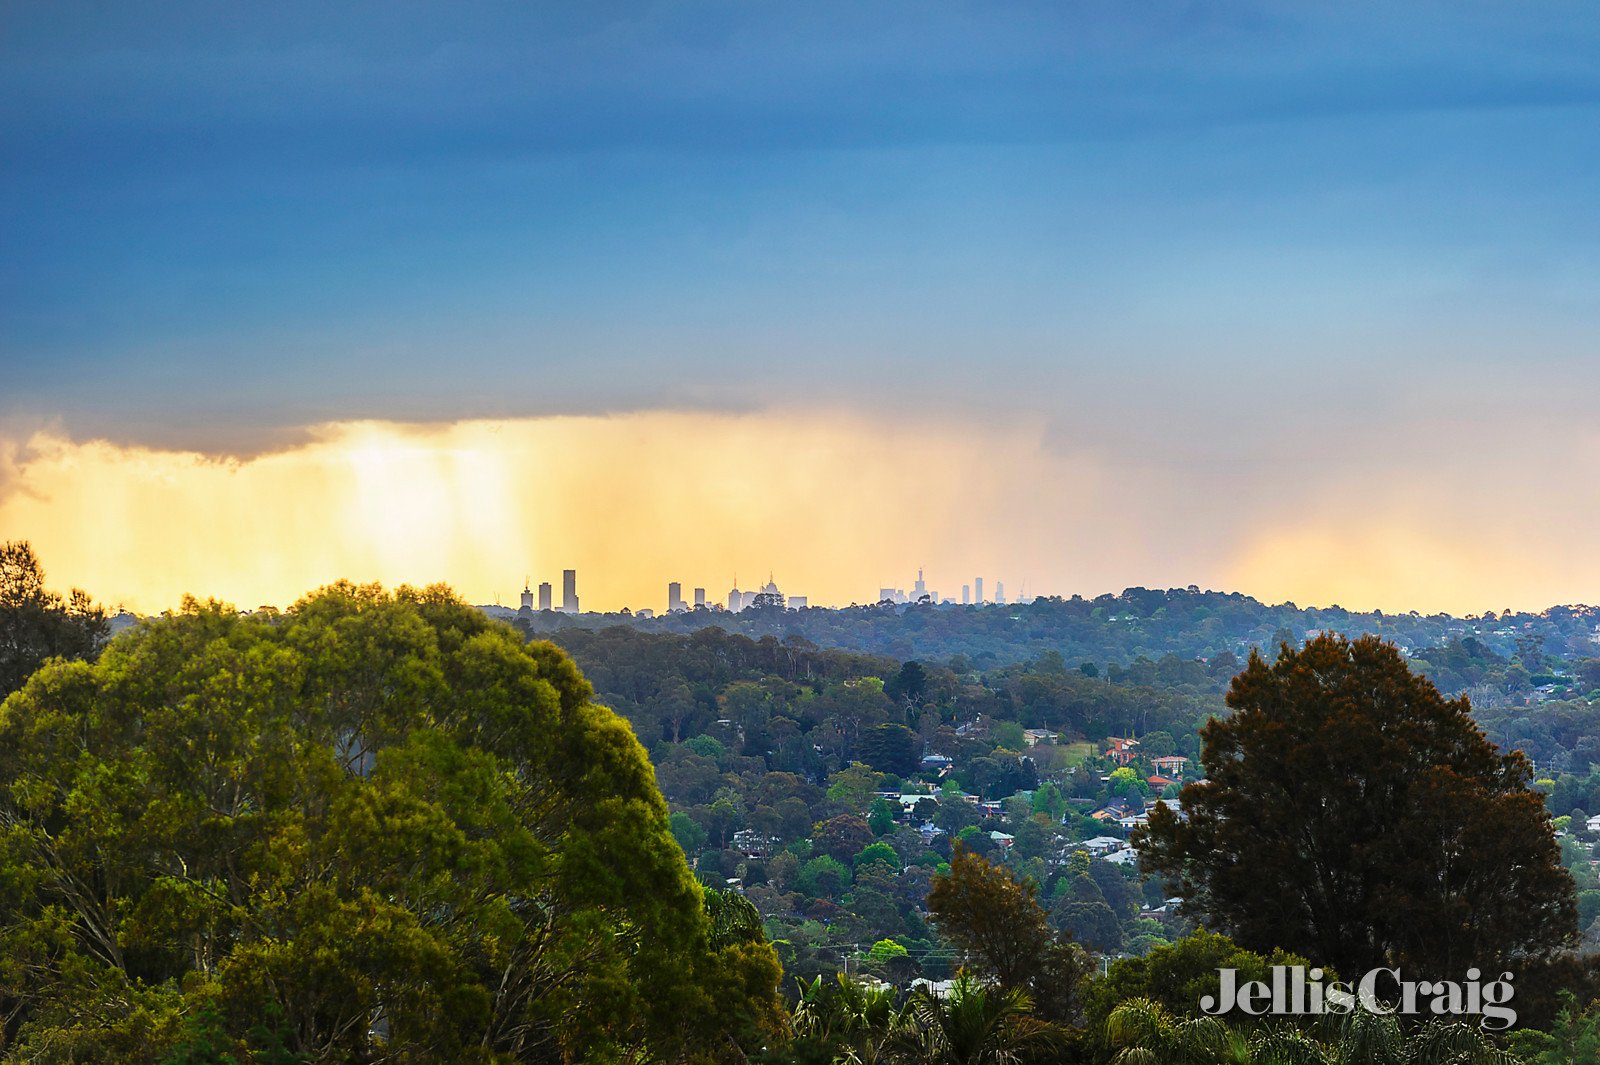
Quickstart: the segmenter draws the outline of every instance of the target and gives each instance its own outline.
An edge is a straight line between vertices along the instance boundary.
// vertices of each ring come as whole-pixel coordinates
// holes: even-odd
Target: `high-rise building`
[[[551,583],[547,581],[541,583],[538,587],[538,609],[541,611],[551,611],[553,604],[553,591]]]
[[[730,612],[738,612],[744,608],[744,595],[737,586],[737,580],[735,579],[734,586],[728,596],[727,607]]]
[[[525,577],[525,586],[521,593],[520,600],[520,609],[523,611],[531,611],[533,602],[533,594]]]
[[[997,581],[995,587],[995,602],[1003,606],[1006,602],[1003,582]]]
[[[576,591],[576,571],[572,569],[563,570],[563,600],[562,611],[571,614],[580,614],[579,598]]]
[[[706,590],[702,587],[698,587],[694,589],[694,606],[698,609],[706,606]]]
[[[961,592],[961,601],[963,605],[971,605],[971,590],[969,585],[963,584]]]
[[[675,581],[668,584],[668,612],[676,612],[686,610],[686,605],[682,598],[681,583]]]
[[[928,592],[925,582],[924,583],[923,569],[919,566],[917,579],[914,585],[911,598],[913,602],[920,601]]]
[[[984,598],[983,577],[977,577],[974,581],[974,602],[980,605],[984,603]]]
[[[787,603],[788,609],[799,610],[806,609],[808,605],[808,598],[804,596],[789,596]]]

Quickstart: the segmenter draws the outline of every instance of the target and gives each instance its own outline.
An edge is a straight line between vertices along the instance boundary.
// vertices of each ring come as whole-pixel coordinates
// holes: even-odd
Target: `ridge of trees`
[[[623,626],[644,632],[688,634],[712,627],[757,639],[804,640],[810,645],[903,660],[944,661],[958,657],[980,670],[1028,661],[1053,651],[1069,661],[1128,668],[1142,658],[1155,662],[1171,654],[1181,661],[1208,660],[1226,652],[1242,662],[1252,647],[1274,647],[1328,630],[1352,636],[1375,635],[1416,653],[1440,688],[1454,692],[1481,684],[1518,692],[1555,680],[1546,665],[1596,656],[1592,637],[1600,626],[1600,606],[1563,605],[1536,612],[1508,610],[1463,616],[1265,603],[1243,594],[1190,588],[1163,589],[1132,588],[1091,598],[1044,596],[1026,603],[965,606],[871,604],[838,609],[810,608],[797,611],[769,608],[740,611],[698,610],[643,618],[629,613],[576,616],[543,611],[517,621],[534,634],[550,635]],[[1582,693],[1600,687],[1594,677]]]

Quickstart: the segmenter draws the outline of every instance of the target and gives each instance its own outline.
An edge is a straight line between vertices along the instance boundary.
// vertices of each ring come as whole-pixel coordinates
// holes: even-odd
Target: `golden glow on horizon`
[[[1097,594],[1136,584],[1157,587],[1192,583],[1302,604],[1465,613],[1600,598],[1600,564],[1582,529],[1472,524],[1434,500],[1408,507],[1404,491],[1379,499],[1365,480],[1315,515],[1197,490],[1177,474],[1103,456],[1054,453],[1036,426],[952,427],[949,422],[882,422],[853,415],[769,412],[755,415],[660,413],[427,425],[357,422],[320,426],[304,445],[238,460],[38,434],[22,446],[0,440],[0,538],[32,540],[55,586],[80,585],[102,601],[147,613],[173,606],[185,592],[244,605],[286,605],[316,586],[341,578],[390,584],[446,581],[471,601],[514,604],[524,575],[560,586],[560,570],[576,567],[585,609],[663,608],[669,579],[723,602],[732,579],[757,586],[772,570],[785,591],[824,605],[868,600],[885,584],[908,588],[920,563],[934,589],[953,599],[974,575],[1005,582],[1009,593]]]
[[[763,583],[770,569],[787,591],[823,604],[867,600],[888,580],[907,587],[919,559],[1007,580],[998,562],[1021,543],[1002,507],[1047,466],[1064,490],[1088,487],[1069,468],[1042,456],[1036,433],[1024,430],[962,435],[923,426],[884,427],[850,416],[649,414],[412,426],[365,422],[323,426],[302,446],[239,461],[37,435],[14,458],[0,512],[3,536],[33,540],[55,583],[80,585],[102,600],[149,612],[172,606],[186,592],[247,606],[287,604],[317,585],[339,578],[395,584],[447,581],[472,601],[514,603],[524,575],[560,586],[560,570],[577,567],[584,608],[663,607],[667,580],[705,587],[711,600],[724,601],[732,579]]]

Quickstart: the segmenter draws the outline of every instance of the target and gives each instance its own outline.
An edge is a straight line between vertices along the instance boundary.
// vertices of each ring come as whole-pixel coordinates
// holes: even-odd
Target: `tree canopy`
[[[0,545],[0,699],[17,689],[46,660],[53,657],[83,658],[94,654],[109,632],[104,610],[94,604],[86,592],[74,588],[67,596],[46,589],[44,569],[28,542],[8,542]]]
[[[1252,951],[1284,949],[1357,975],[1379,965],[1397,965],[1424,979],[1460,979],[1465,969],[1549,954],[1574,939],[1576,914],[1571,876],[1564,870],[1541,795],[1529,788],[1529,764],[1520,752],[1502,754],[1473,723],[1466,698],[1446,700],[1427,679],[1413,675],[1395,647],[1370,636],[1353,641],[1323,634],[1296,650],[1285,645],[1274,664],[1255,653],[1226,696],[1234,714],[1203,729],[1205,779],[1182,789],[1182,818],[1159,806],[1136,837],[1146,868],[1171,878],[1189,908]]]
[[[958,844],[954,849],[949,872],[934,877],[927,905],[943,936],[967,954],[967,962],[978,971],[992,977],[1001,988],[1030,995],[1039,1012],[1051,1021],[1071,1023],[1077,1020],[1079,1010],[1077,987],[1088,965],[1083,949],[1057,936],[1049,926],[1046,913],[1037,902],[1035,885],[1019,880]]]
[[[647,758],[625,722],[593,701],[589,685],[560,650],[524,640],[439,588],[396,592],[339,584],[303,600],[283,615],[242,617],[218,604],[195,604],[124,634],[94,663],[52,662],[0,707],[0,1010],[7,1047],[33,1060],[165,1061],[203,1043],[242,1061],[607,1061],[629,1052],[661,1058],[737,1059],[778,1024],[776,958],[748,911],[714,898],[712,916],[676,842]]]

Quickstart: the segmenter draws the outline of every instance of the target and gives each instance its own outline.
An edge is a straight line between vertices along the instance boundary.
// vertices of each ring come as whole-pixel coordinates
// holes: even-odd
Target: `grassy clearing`
[[[1087,742],[1066,745],[1066,766],[1073,768],[1080,766],[1094,753],[1094,745]]]

